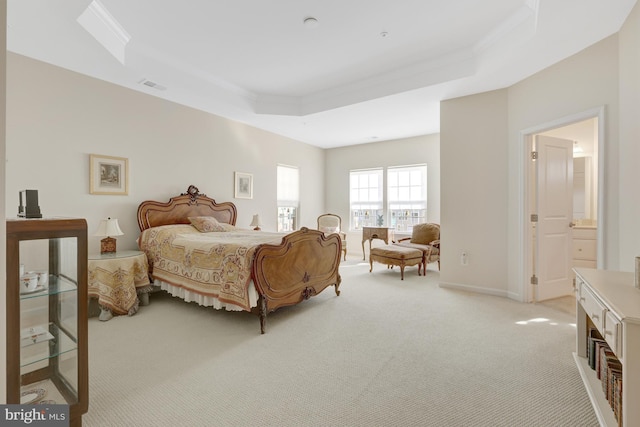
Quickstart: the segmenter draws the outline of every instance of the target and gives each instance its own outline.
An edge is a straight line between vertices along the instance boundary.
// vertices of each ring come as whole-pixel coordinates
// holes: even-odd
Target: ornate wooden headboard
[[[235,225],[237,217],[237,210],[235,205],[230,202],[216,203],[214,199],[208,197],[204,194],[199,193],[198,188],[193,185],[189,185],[187,192],[172,198],[167,202],[145,201],[139,205],[137,214],[138,224],[141,231],[156,226],[175,224],[190,224],[189,217],[200,216],[209,216],[214,217],[220,222]]]

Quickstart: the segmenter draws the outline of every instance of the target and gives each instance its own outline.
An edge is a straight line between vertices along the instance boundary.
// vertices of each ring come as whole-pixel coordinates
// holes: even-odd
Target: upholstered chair
[[[426,267],[427,263],[438,262],[438,270],[440,270],[440,225],[433,223],[422,223],[413,225],[412,236],[398,240],[396,245],[420,249],[423,251],[423,274],[426,275]]]
[[[346,233],[342,232],[341,225],[341,217],[334,214],[328,213],[320,215],[317,219],[317,224],[318,230],[328,234],[336,233],[340,235],[342,244],[342,250],[344,254],[344,259],[346,262],[347,246],[346,237]]]

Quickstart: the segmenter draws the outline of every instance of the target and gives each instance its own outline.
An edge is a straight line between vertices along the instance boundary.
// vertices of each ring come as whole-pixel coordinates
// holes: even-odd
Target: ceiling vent
[[[143,79],[139,81],[139,83],[149,87],[153,88],[157,90],[166,90],[166,87],[160,85],[152,81],[145,79]]]

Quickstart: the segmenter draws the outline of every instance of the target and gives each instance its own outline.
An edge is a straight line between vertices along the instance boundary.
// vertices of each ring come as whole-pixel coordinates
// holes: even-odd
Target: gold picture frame
[[[129,174],[127,158],[90,154],[90,194],[103,195],[128,195],[128,176]]]
[[[253,175],[248,173],[235,172],[235,190],[234,192],[235,198],[249,199],[253,199]]]

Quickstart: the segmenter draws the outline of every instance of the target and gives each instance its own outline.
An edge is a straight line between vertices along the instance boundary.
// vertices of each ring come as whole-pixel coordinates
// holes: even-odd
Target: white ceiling
[[[275,0],[101,0],[101,4],[129,35],[122,64],[77,21],[92,1],[88,0],[8,0],[8,50],[13,52],[261,128],[320,147],[328,148],[439,132],[439,102],[444,99],[507,87],[565,58],[618,31],[636,0]],[[306,17],[316,17],[318,25],[312,29],[302,23]],[[148,87],[143,81],[153,82],[165,89]]]

